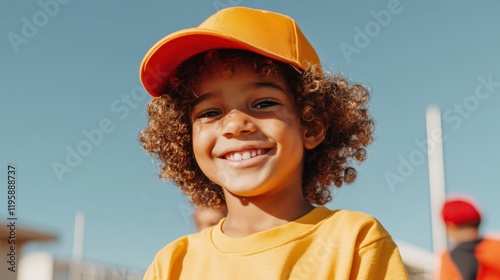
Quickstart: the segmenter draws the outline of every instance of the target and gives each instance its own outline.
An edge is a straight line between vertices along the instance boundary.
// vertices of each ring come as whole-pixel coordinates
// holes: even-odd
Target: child
[[[149,123],[139,136],[144,148],[161,161],[161,179],[172,180],[198,206],[227,209],[227,216],[215,226],[178,239],[159,251],[143,279],[408,279],[396,245],[377,219],[363,213],[341,210],[332,211],[322,205],[331,200],[330,186],[353,182],[357,172],[347,164],[353,160],[364,161],[365,147],[372,139],[373,122],[367,111],[368,90],[360,84],[351,85],[341,77],[324,73],[316,53],[293,19],[277,13],[241,7],[232,7],[216,12],[198,27],[175,32],[162,39],[146,54],[141,67],[141,81],[153,98],[148,105]]]

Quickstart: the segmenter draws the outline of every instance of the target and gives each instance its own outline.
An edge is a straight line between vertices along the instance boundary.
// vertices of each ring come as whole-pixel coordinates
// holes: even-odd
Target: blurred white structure
[[[82,268],[81,264],[83,259],[84,238],[85,234],[85,216],[82,211],[78,211],[75,215],[74,235],[73,244],[73,254],[72,261],[70,267],[70,280],[81,280]]]
[[[17,225],[11,229],[8,224],[0,223],[0,265],[0,280],[141,280],[145,271],[131,268],[109,265],[87,261],[82,259],[84,222],[82,213],[78,213],[75,220],[75,246],[73,260],[58,259],[49,253],[45,252],[40,252],[25,254],[21,254],[23,246],[30,242],[46,242],[58,240],[56,235],[42,232],[38,230],[21,227]],[[8,262],[10,250],[10,246],[15,246],[15,261],[11,264],[15,266],[15,273],[8,269],[13,266]],[[70,272],[76,273],[72,276]]]
[[[446,192],[445,181],[443,151],[443,135],[441,125],[441,113],[439,107],[435,105],[431,105],[427,107],[426,116],[427,136],[429,173],[431,213],[432,236],[433,248],[433,252],[444,252],[447,248],[447,240],[446,231],[440,216],[441,208],[445,201]]]
[[[428,280],[433,279],[433,276],[437,267],[438,260],[436,255],[431,252],[407,243],[399,241],[396,241],[405,266],[411,280]]]
[[[144,272],[137,269],[133,269],[124,267],[112,266],[83,260],[79,263],[75,264],[67,260],[58,259],[46,252],[38,252],[25,255],[21,261],[17,280],[72,280],[71,276],[75,277],[79,280],[141,280],[143,276]],[[70,275],[71,267],[75,265],[80,267],[78,275]]]
[[[21,253],[24,245],[30,242],[45,242],[54,241],[58,238],[54,235],[23,227],[19,227],[17,223],[11,229],[8,224],[0,223],[0,280],[16,280],[22,256]],[[13,261],[8,254],[12,254],[11,246],[15,247]]]

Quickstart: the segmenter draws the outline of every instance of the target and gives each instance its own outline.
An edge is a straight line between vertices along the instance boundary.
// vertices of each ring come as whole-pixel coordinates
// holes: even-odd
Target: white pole
[[[75,215],[74,235],[73,246],[73,256],[72,263],[70,269],[70,279],[75,280],[81,280],[81,268],[83,252],[84,242],[85,220],[85,216],[83,212],[79,211]]]
[[[432,234],[433,249],[434,253],[439,253],[447,249],[447,239],[445,227],[441,219],[441,208],[445,200],[446,191],[445,188],[444,162],[443,157],[443,139],[441,125],[441,119],[439,107],[432,105],[427,108],[426,116],[427,130],[428,156],[430,191]]]

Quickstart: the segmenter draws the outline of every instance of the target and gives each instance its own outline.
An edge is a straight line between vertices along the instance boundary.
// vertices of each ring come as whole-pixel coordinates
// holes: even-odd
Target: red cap
[[[457,226],[469,224],[479,224],[481,220],[481,215],[478,209],[472,202],[462,198],[458,198],[456,199],[450,199],[446,201],[442,209],[442,218],[446,224],[451,224]]]

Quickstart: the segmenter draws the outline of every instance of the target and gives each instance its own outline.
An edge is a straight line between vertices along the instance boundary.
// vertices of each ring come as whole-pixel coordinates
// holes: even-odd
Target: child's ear
[[[325,130],[323,126],[313,129],[305,128],[304,131],[304,147],[309,150],[313,149],[323,141],[325,137]]]

